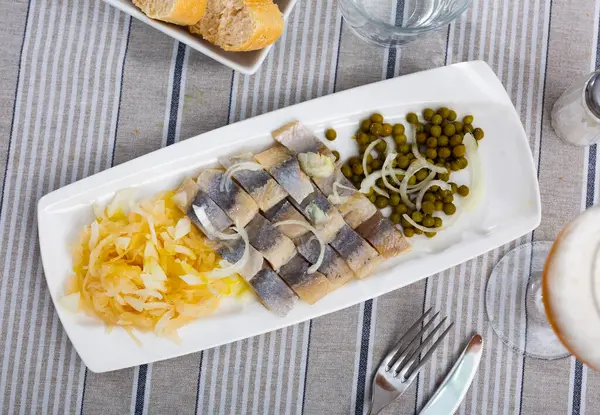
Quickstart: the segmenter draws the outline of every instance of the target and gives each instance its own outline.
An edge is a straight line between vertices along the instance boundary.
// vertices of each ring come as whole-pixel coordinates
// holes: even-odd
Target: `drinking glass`
[[[530,357],[551,360],[574,355],[592,368],[600,369],[600,316],[600,206],[588,210],[569,223],[554,242],[535,242],[518,246],[503,257],[493,269],[486,288],[486,310],[491,327],[506,345]]]
[[[358,36],[369,43],[385,47],[398,47],[403,45],[447,25],[461,14],[470,4],[472,0],[339,0],[338,4],[345,21]]]

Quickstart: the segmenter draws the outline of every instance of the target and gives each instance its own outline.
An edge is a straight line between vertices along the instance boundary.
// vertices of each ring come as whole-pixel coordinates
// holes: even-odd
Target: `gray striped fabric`
[[[361,414],[365,411],[372,369],[397,336],[427,307],[432,306],[453,317],[457,324],[434,359],[408,393],[383,412],[413,414],[424,403],[471,333],[481,332],[488,343],[476,380],[460,409],[460,414],[600,414],[600,376],[571,358],[550,362],[525,359],[504,346],[485,321],[484,283],[496,261],[511,248],[531,240],[551,240],[568,220],[598,200],[597,148],[577,149],[560,144],[549,124],[550,106],[574,77],[594,69],[600,59],[598,33],[600,0],[527,0],[503,1],[475,0],[465,14],[450,27],[399,51],[386,51],[363,44],[343,24],[335,0],[299,1],[288,22],[286,31],[257,74],[243,77],[97,0],[0,0],[0,175],[2,195],[0,209],[0,412],[8,414],[40,413],[155,414],[176,413],[235,414],[254,413]],[[406,288],[310,322],[185,357],[101,375],[88,372],[69,343],[56,316],[44,282],[37,242],[35,204],[43,194],[79,179],[177,141],[246,118],[309,99],[394,76],[472,59],[487,60],[505,85],[525,126],[538,172],[543,204],[543,222],[535,232],[492,252]],[[524,336],[525,320],[507,305],[502,311],[515,326],[514,336]]]

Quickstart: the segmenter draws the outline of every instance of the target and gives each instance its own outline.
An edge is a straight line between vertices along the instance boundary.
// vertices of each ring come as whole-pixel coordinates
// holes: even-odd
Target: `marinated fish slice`
[[[335,157],[330,149],[321,141],[307,128],[298,121],[293,121],[272,132],[272,137],[277,141],[286,147],[294,153],[298,154],[311,152],[324,155],[329,156],[335,161]]]
[[[313,187],[309,178],[301,169],[296,157],[288,150],[283,146],[278,144],[261,153],[255,155],[255,160],[264,167],[290,196],[296,202],[300,203],[313,192]]]
[[[354,272],[358,278],[363,278],[371,273],[376,266],[383,261],[383,257],[360,236],[347,225],[340,230],[335,239],[331,242],[331,246],[336,250]]]
[[[230,265],[237,263],[242,258],[245,248],[245,244],[242,238],[230,241],[223,241],[216,247],[216,251],[222,259]],[[238,272],[247,282],[258,273],[263,268],[264,260],[263,256],[253,247],[249,245],[249,259],[242,269]]]
[[[280,268],[279,273],[280,277],[285,281],[300,298],[310,304],[315,303],[329,293],[331,289],[331,285],[329,281],[325,276],[318,272],[308,273],[309,263],[299,255],[295,255],[293,258]]]
[[[232,175],[244,190],[252,197],[263,212],[268,210],[287,197],[287,193],[265,170],[241,170],[236,172]],[[232,157],[220,158],[219,161],[226,169],[238,163],[251,162],[255,162],[253,153],[245,153]]]
[[[355,187],[341,172],[337,171],[334,174],[326,178],[320,178],[316,177],[312,179],[322,193],[327,196],[334,195],[333,187],[336,180],[343,186],[337,186],[337,193],[340,198],[340,203],[333,203],[348,224],[354,229],[376,213],[377,209],[365,195],[357,190],[348,190],[348,188],[354,189]]]
[[[283,200],[264,214],[266,218],[273,223],[290,220],[300,221],[309,224],[301,213],[287,200]],[[305,234],[311,231],[300,225],[285,224],[277,227],[281,232],[292,240]]]
[[[250,223],[245,228],[248,234],[250,244],[259,251],[275,270],[279,270],[280,267],[286,263],[297,253],[293,242],[278,229],[260,214],[256,214]]]
[[[247,281],[253,289],[264,306],[278,316],[283,317],[288,314],[298,300],[298,296],[288,286],[272,269],[265,267]]]
[[[410,246],[402,234],[389,219],[384,217],[379,211],[376,214],[356,228],[356,232],[365,239],[385,258],[389,258],[397,256],[410,249]]]
[[[347,282],[355,276],[353,272],[344,260],[330,245],[326,245],[323,260],[318,269],[319,272],[326,276],[331,284],[332,291],[338,288]],[[296,239],[295,241],[298,252],[311,264],[317,263],[320,252],[320,245],[317,239],[311,234],[306,234]]]
[[[208,238],[213,240],[217,238],[214,234],[213,230],[218,232],[222,232],[233,224],[225,212],[204,192],[199,189],[187,210],[186,214],[192,221]],[[200,209],[203,209],[205,215],[213,229],[207,229],[205,227],[201,222],[198,216]]]
[[[255,201],[236,183],[232,182],[229,190],[221,191],[219,187],[224,176],[224,172],[218,169],[206,169],[199,176],[197,182],[201,190],[207,193],[210,198],[224,211],[236,224],[243,227],[247,225],[258,212],[258,207]]]
[[[292,202],[296,207],[308,220],[325,243],[330,243],[342,227],[346,224],[343,218],[336,208],[331,205],[328,200],[319,190],[315,188],[313,194],[305,199],[302,203],[296,203]]]

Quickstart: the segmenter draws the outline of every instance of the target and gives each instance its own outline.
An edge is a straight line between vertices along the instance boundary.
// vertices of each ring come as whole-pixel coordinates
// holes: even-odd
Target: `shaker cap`
[[[600,71],[595,73],[594,73],[587,83],[585,89],[585,98],[586,104],[591,112],[598,118],[600,118]]]

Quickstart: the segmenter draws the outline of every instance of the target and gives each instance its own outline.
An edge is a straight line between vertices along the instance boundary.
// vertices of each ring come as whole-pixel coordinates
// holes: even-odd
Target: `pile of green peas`
[[[434,185],[425,193],[420,210],[413,210],[403,203],[399,194],[393,192],[389,198],[376,194],[372,188],[366,196],[380,209],[391,207],[392,211],[390,221],[401,226],[406,237],[423,234],[421,230],[414,227],[401,216],[406,213],[416,222],[425,227],[434,228],[443,226],[443,219],[434,215],[436,211],[452,216],[456,211],[454,196],[467,197],[470,189],[466,186],[450,182],[451,172],[462,170],[468,166],[465,146],[462,142],[465,133],[471,133],[478,142],[485,136],[482,129],[473,127],[474,116],[468,114],[459,122],[456,111],[443,107],[435,111],[429,107],[422,111],[422,122],[416,113],[408,113],[405,120],[414,127],[420,152],[429,162],[446,168],[449,173],[437,173],[436,179],[448,182],[452,188],[445,191]],[[406,169],[417,159],[412,152],[412,147],[405,133],[406,129],[402,123],[392,124],[384,122],[384,118],[379,112],[362,121],[354,137],[358,145],[359,155],[352,157],[341,167],[342,173],[358,187],[366,176],[361,161],[368,146],[377,139],[392,136],[396,149],[391,151],[398,154],[392,164],[394,168]],[[388,153],[386,141],[381,141],[375,147],[378,156],[367,155],[367,174],[381,169]],[[409,179],[408,184],[412,186],[424,180],[429,174],[428,170],[422,169]],[[375,182],[378,187],[386,189],[381,177]],[[427,237],[434,237],[437,232],[425,232]],[[403,180],[404,175],[397,175],[398,180]]]

